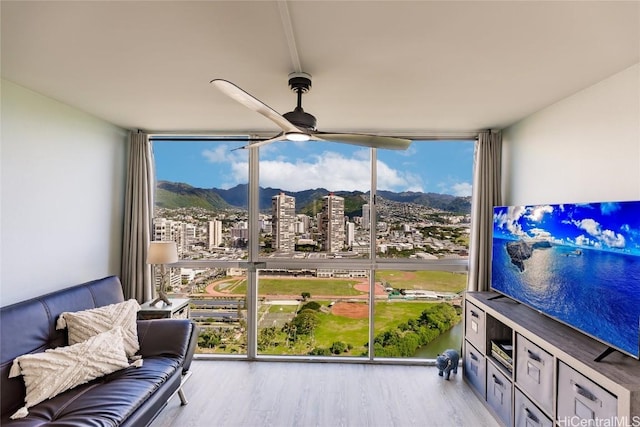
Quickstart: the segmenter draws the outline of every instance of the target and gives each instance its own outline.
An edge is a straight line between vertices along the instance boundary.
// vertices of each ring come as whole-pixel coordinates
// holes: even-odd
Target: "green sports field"
[[[351,296],[361,295],[364,293],[353,288],[356,283],[368,283],[367,278],[359,280],[353,279],[315,278],[275,277],[264,277],[259,279],[258,288],[259,295],[299,295],[303,292],[308,292],[312,295]],[[376,282],[398,289],[419,290],[427,290],[458,293],[466,288],[467,277],[466,273],[458,273],[438,271],[415,271],[377,270],[376,275]],[[230,287],[226,279],[223,286],[216,286],[216,290],[236,294],[246,294],[246,280],[239,280]]]
[[[284,278],[276,278],[268,277],[259,279],[258,288],[259,295],[301,295],[302,292],[308,292],[312,295],[352,296],[361,295],[364,293],[357,290],[353,286],[359,282],[353,279],[297,278],[290,277]],[[246,280],[243,281],[232,287],[225,287],[223,291],[236,294],[246,294]],[[216,290],[222,291],[223,289],[216,288]]]
[[[450,292],[457,293],[462,291],[466,288],[467,282],[467,274],[441,271],[417,271],[411,272],[407,271],[385,270],[378,270],[376,273],[376,283],[382,282],[396,289],[425,290],[429,290],[441,292]]]

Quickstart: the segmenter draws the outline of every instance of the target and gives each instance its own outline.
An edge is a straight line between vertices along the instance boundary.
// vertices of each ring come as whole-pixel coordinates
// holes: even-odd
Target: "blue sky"
[[[630,201],[628,202],[618,202],[548,205],[499,207],[494,209],[494,235],[507,238],[533,238],[567,245],[640,255],[640,201]]]
[[[260,186],[278,188],[289,192],[322,187],[332,191],[369,191],[370,162],[369,149],[346,144],[310,141],[301,143],[278,141],[260,148]],[[378,189],[396,191],[417,191],[470,196],[471,191],[474,145],[473,141],[414,141],[408,150],[402,151],[379,149],[377,153]],[[232,150],[244,144],[238,142],[153,141],[157,179],[185,183],[202,188],[230,188],[238,184],[248,182],[248,150]]]

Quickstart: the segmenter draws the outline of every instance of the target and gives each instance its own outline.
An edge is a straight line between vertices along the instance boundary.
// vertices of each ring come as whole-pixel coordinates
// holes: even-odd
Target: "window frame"
[[[248,256],[246,260],[223,261],[219,260],[180,260],[172,266],[188,268],[239,268],[247,270],[247,355],[205,354],[197,354],[197,358],[227,358],[253,360],[329,361],[338,362],[350,361],[400,364],[405,363],[415,363],[416,359],[398,358],[391,359],[375,357],[372,344],[368,346],[368,356],[358,357],[287,356],[265,355],[258,354],[257,342],[258,334],[258,279],[260,269],[304,268],[313,269],[338,266],[342,269],[369,270],[369,296],[368,300],[369,344],[373,343],[375,336],[374,318],[375,310],[375,271],[380,270],[419,271],[439,271],[469,273],[469,259],[439,259],[435,260],[389,259],[376,257],[376,239],[377,213],[376,208],[377,178],[377,148],[370,148],[370,190],[369,205],[371,222],[369,227],[370,253],[369,258],[345,259],[276,259],[260,256],[258,237],[260,232],[259,216],[259,192],[260,148],[249,145],[248,149],[248,219],[249,237]],[[269,138],[258,135],[184,135],[150,134],[150,141],[165,141],[242,142],[260,141]],[[473,170],[476,163],[475,154],[477,150],[477,133],[473,135],[410,137],[415,144],[421,141],[474,141]],[[393,135],[396,136],[409,137],[408,135]],[[472,170],[472,177],[476,174]]]

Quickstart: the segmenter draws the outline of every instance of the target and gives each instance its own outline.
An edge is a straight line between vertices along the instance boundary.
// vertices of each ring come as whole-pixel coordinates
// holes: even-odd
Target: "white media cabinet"
[[[525,427],[542,426],[546,427],[595,426],[640,426],[640,361],[616,351],[596,361],[601,354],[607,350],[607,346],[526,306],[492,292],[467,292],[465,298],[465,335],[463,347],[463,370],[465,380],[505,426]],[[511,355],[492,351],[492,343],[500,343],[503,350],[512,349]],[[507,363],[510,355],[511,366]]]

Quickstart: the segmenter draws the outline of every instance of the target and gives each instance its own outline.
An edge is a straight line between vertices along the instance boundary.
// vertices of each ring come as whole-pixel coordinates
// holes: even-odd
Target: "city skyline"
[[[296,143],[280,141],[260,148],[260,186],[278,188],[288,191],[297,191],[314,188],[325,188],[330,191],[368,191],[370,182],[370,166],[369,149],[346,144],[332,142],[320,143],[316,142]],[[474,145],[473,141],[414,141],[407,151],[377,150],[377,177],[379,190],[432,192],[460,196],[471,196]],[[248,150],[233,150],[243,145],[237,142],[153,141],[157,180],[186,183],[195,187],[227,189],[248,182]]]

